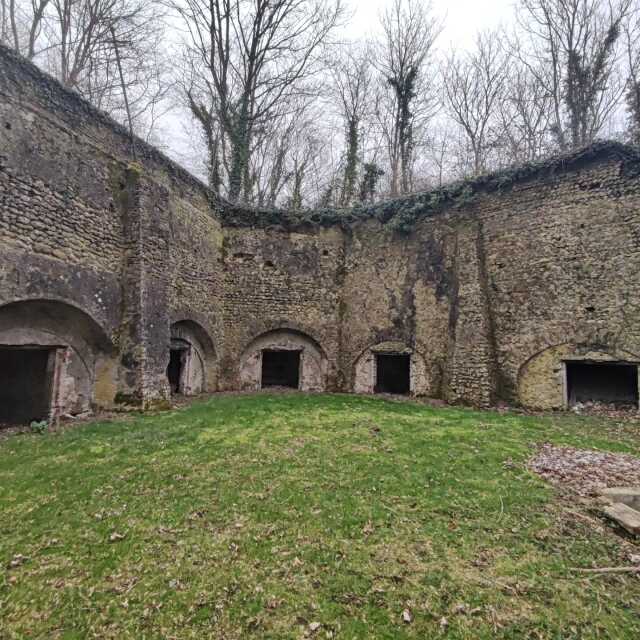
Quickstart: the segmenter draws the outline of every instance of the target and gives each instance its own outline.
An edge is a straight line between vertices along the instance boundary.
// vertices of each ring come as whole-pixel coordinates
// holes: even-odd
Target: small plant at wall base
[[[47,420],[42,420],[38,421],[31,421],[30,426],[31,431],[37,434],[44,434],[48,429],[49,425]]]

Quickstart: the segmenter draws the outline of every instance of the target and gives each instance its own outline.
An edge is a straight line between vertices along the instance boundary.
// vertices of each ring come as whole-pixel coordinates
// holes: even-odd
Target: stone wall
[[[348,236],[348,249],[344,272],[343,299],[343,363],[347,388],[369,388],[362,381],[356,382],[358,364],[363,362],[362,357],[384,343],[397,343],[415,354],[418,360],[425,363],[424,372],[415,387],[416,394],[442,397],[447,354],[453,281],[452,258],[453,238],[447,217],[443,216],[442,220],[420,223],[411,235],[399,234],[383,224],[368,221],[356,226]]]
[[[294,331],[321,346],[327,358],[325,389],[336,390],[345,388],[340,359],[342,335],[342,282],[344,270],[345,237],[338,228],[301,230],[293,232],[275,229],[225,229],[223,269],[225,277],[224,302],[224,356],[221,367],[225,373],[221,382],[222,388],[233,389],[238,387],[242,354],[251,343],[262,335],[277,329]]]
[[[634,151],[612,144],[544,166],[500,190],[480,189],[462,205],[452,203],[435,213],[418,214],[410,231],[401,232],[387,220],[365,219],[344,224],[264,225],[259,218],[225,229],[225,337],[226,371],[236,372],[243,348],[264,331],[280,328],[298,329],[317,342],[327,354],[330,371],[327,388],[370,393],[374,385],[374,355],[378,349],[412,354],[412,393],[485,406],[501,401],[550,408],[562,406],[558,393],[549,393],[549,385],[558,381],[559,359],[545,367],[528,368],[526,391],[520,388],[525,365],[540,352],[563,343],[563,359],[582,359],[585,352],[601,354],[601,358],[638,362],[638,245],[640,217],[638,159]],[[239,386],[234,374],[228,380],[228,389]]]
[[[546,408],[564,407],[563,362],[573,359],[640,361],[640,161],[635,150],[612,143],[600,144],[572,155],[434,192],[346,212],[263,212],[235,209],[215,199],[207,188],[156,150],[137,139],[135,158],[127,132],[28,63],[0,48],[0,348],[39,346],[56,350],[58,394],[52,400],[57,413],[84,411],[91,406],[156,405],[168,397],[167,369],[171,344],[187,345],[190,358],[181,390],[188,392],[260,388],[262,354],[265,349],[300,351],[302,389],[371,392],[375,386],[375,358],[378,353],[409,354],[411,361],[411,393],[484,406],[504,401]]]
[[[206,193],[201,191],[176,194],[174,188],[170,192],[169,215],[169,256],[164,268],[169,274],[170,323],[189,323],[194,326],[192,332],[200,336],[195,338],[194,346],[198,343],[206,345],[199,351],[205,360],[203,364],[205,370],[202,391],[215,391],[218,387],[218,365],[224,339],[223,330],[224,298],[223,245],[222,228],[220,222],[212,213]]]
[[[594,165],[577,168],[569,174],[553,176],[527,184],[518,185],[500,201],[482,209],[488,291],[496,348],[499,393],[507,401],[517,401],[521,393],[520,385],[524,364],[551,347],[566,345],[564,358],[579,357],[585,350],[606,353],[626,352],[625,360],[640,361],[640,194],[640,185],[634,169],[638,164],[612,154]],[[554,376],[554,364],[540,371],[539,394],[528,392],[526,401],[530,406],[558,407],[557,396],[551,401],[545,391],[545,382]],[[531,389],[532,381],[529,373],[527,386]]]
[[[85,386],[88,375],[91,393],[82,405],[112,406],[117,404],[149,406],[166,401],[169,390],[166,377],[171,323],[187,321],[196,323],[210,344],[220,341],[222,281],[220,262],[221,231],[206,187],[142,140],[135,140],[135,154],[130,137],[122,127],[19,57],[0,46],[0,306],[24,304],[32,300],[54,301],[73,312],[85,313],[104,340],[89,345],[93,353],[84,373],[75,375],[75,387]],[[50,317],[36,318],[38,326],[49,327],[50,347],[68,348],[69,340]],[[217,375],[212,348],[209,353],[207,387],[215,390]],[[13,346],[24,345],[26,337],[16,342],[15,326],[12,331]],[[97,364],[106,357],[112,362],[108,367]]]

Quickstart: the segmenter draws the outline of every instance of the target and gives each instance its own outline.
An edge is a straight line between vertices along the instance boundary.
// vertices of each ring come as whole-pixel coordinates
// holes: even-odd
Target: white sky
[[[511,21],[514,13],[514,0],[430,0],[432,5],[435,15],[444,18],[445,29],[439,42],[440,48],[449,49],[449,44],[454,44],[457,49],[467,47],[472,44],[475,33],[479,30],[496,27],[501,23],[506,24]],[[355,12],[348,31],[353,38],[375,32],[378,24],[380,11],[389,4],[389,0],[347,0],[348,4]]]

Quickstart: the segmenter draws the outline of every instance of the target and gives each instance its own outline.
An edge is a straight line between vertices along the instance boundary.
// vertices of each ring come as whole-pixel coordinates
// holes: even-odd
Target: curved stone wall
[[[60,411],[77,412],[91,405],[166,406],[172,340],[192,351],[181,389],[186,393],[259,388],[264,350],[300,351],[300,389],[370,393],[375,386],[375,352],[410,354],[411,393],[487,407],[500,401],[554,409],[563,405],[562,359],[603,354],[633,364],[640,349],[640,153],[617,143],[601,143],[546,162],[491,176],[482,176],[461,185],[348,211],[282,212],[254,211],[220,201],[208,188],[145,142],[137,140],[134,160],[127,131],[31,65],[0,45],[0,306],[4,345],[18,349],[30,343],[68,348]],[[25,313],[10,303],[31,299],[54,301],[82,311]],[[85,324],[86,316],[100,328],[99,339]]]

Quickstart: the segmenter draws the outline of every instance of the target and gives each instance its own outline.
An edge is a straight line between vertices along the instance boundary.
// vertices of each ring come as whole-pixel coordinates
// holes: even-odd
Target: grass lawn
[[[640,425],[573,416],[535,417],[420,405],[351,396],[259,395],[216,397],[181,410],[110,423],[96,423],[49,435],[15,435],[0,441],[0,639],[9,638],[489,638],[640,638],[640,577],[631,575],[589,575],[577,573],[571,568],[625,565],[629,544],[598,520],[585,506],[570,502],[524,468],[534,443],[544,442],[640,454]]]

